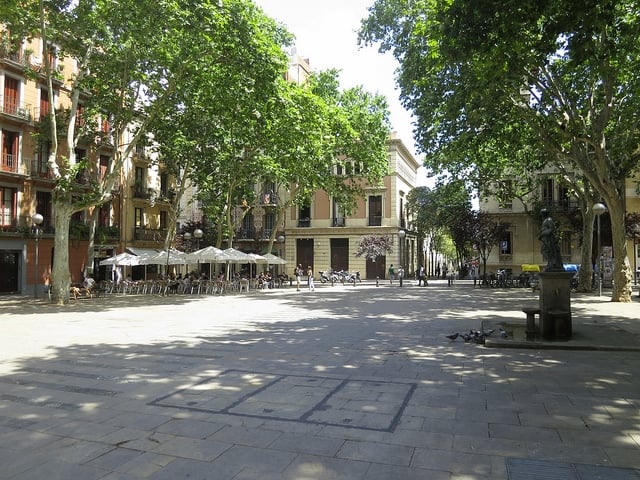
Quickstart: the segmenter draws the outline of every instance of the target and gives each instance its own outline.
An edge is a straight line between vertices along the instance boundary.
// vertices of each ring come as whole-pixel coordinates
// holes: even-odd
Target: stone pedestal
[[[539,274],[540,284],[540,295],[539,299],[540,313],[540,320],[539,333],[541,337],[547,340],[567,340],[571,338],[572,334],[571,301],[571,287],[570,283],[574,272],[552,272],[542,272]]]

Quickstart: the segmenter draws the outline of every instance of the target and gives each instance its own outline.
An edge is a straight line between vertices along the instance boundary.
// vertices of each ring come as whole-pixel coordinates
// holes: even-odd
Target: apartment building
[[[48,164],[48,142],[35,140],[34,135],[41,127],[52,105],[58,110],[69,108],[70,79],[76,70],[75,61],[69,58],[60,58],[53,45],[45,48],[39,38],[28,41],[14,39],[7,30],[0,30],[0,269],[0,293],[37,293],[43,279],[52,266],[54,241],[52,195],[54,180]],[[101,260],[129,248],[151,249],[163,247],[167,229],[172,191],[172,179],[164,172],[162,163],[155,161],[144,147],[138,147],[130,158],[126,159],[110,202],[76,213],[72,219],[69,232],[70,268],[72,282],[78,282],[90,271],[98,278],[108,278],[111,271],[98,265]],[[116,145],[127,145],[128,139],[113,139],[107,118],[96,121],[98,132],[80,141],[75,152],[78,158],[87,158],[101,177],[107,171]],[[49,92],[42,69],[43,60],[41,52],[46,52],[54,71],[53,91]],[[92,252],[89,252],[89,230],[92,217],[97,222]],[[90,188],[88,174],[82,173],[75,179],[79,188]],[[33,222],[36,214],[43,216],[40,225]]]
[[[316,192],[308,206],[293,207],[287,212],[282,251],[292,272],[295,265],[312,266],[315,271],[336,269],[360,272],[362,278],[386,278],[388,265],[403,266],[408,275],[415,271],[418,245],[415,233],[411,228],[411,222],[406,213],[406,197],[409,191],[417,185],[419,163],[394,132],[388,140],[389,172],[380,186],[367,185],[364,189],[364,195],[358,199],[355,211],[347,217],[340,209],[340,205],[323,191]],[[390,235],[393,239],[395,248],[390,256],[372,261],[355,255],[358,244],[362,238],[371,235]]]
[[[500,203],[494,197],[480,202],[480,208],[490,213],[496,221],[508,225],[508,229],[490,255],[487,264],[487,272],[494,272],[499,269],[511,269],[516,274],[520,273],[523,264],[536,264],[542,267],[547,264],[540,252],[540,242],[538,238],[540,227],[539,217],[530,211],[538,205],[546,206],[552,214],[561,237],[560,247],[563,263],[579,265],[581,261],[580,250],[583,240],[581,236],[581,226],[580,205],[577,198],[549,172],[540,172],[541,179],[538,192],[530,197],[538,199],[537,203],[530,202],[526,206],[516,198],[512,202]],[[628,212],[640,212],[640,198],[637,188],[637,179],[628,179],[626,187],[626,203]],[[605,253],[612,249],[610,220],[607,211],[600,218],[600,247]],[[627,242],[627,254],[635,271],[640,263],[638,259],[637,239],[630,238]],[[597,226],[590,240],[593,246],[592,262],[595,266],[598,255]]]

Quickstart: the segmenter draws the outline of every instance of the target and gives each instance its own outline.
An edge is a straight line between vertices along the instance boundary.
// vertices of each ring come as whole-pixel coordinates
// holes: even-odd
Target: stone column
[[[539,299],[540,313],[540,323],[539,332],[541,337],[547,340],[566,340],[570,339],[572,335],[571,300],[570,294],[571,288],[570,282],[574,272],[556,271],[539,272],[540,284],[540,295]]]

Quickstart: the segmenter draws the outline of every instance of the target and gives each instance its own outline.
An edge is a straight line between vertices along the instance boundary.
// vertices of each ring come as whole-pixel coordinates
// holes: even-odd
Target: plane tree
[[[523,2],[514,0],[498,3],[458,0],[447,2],[407,2],[403,0],[377,0],[370,9],[360,31],[362,42],[379,42],[381,50],[392,50],[400,64],[398,78],[403,102],[417,117],[416,137],[428,160],[437,156],[447,165],[445,152],[459,143],[461,153],[469,139],[481,134],[495,137],[513,122],[524,124],[533,132],[537,147],[551,159],[566,163],[584,176],[607,206],[610,213],[615,261],[612,300],[629,302],[631,294],[631,276],[626,251],[624,223],[625,181],[637,168],[639,158],[638,139],[640,45],[636,40],[640,32],[636,1],[630,0],[612,2],[553,0],[542,2]],[[474,152],[469,150],[465,159],[467,166],[475,163]]]
[[[76,2],[49,0],[6,0],[0,8],[0,17],[17,37],[39,37],[45,48],[39,53],[44,61],[42,73],[49,92],[56,92],[60,73],[47,54],[55,48],[60,60],[70,58],[78,65],[74,72],[62,72],[69,103],[57,105],[53,101],[41,134],[48,149],[48,163],[54,182],[52,201],[54,214],[55,242],[52,281],[53,293],[59,303],[64,304],[69,301],[69,229],[71,216],[76,212],[108,202],[119,179],[124,160],[148,133],[150,124],[170,108],[177,108],[173,94],[179,88],[186,97],[193,84],[188,80],[204,74],[208,66],[220,66],[222,62],[237,63],[245,61],[241,38],[255,34],[251,28],[240,29],[251,22],[238,22],[248,10],[249,0],[162,2],[143,0],[80,0]],[[108,155],[108,168],[98,172],[89,158],[78,156],[79,148]],[[232,49],[221,58],[220,51],[210,47],[222,38],[227,39],[226,46]],[[108,125],[108,137],[97,136],[97,122]],[[111,148],[104,148],[104,140],[111,142]]]

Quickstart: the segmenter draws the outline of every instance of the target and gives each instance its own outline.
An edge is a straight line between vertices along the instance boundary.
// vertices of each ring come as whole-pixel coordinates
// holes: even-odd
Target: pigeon
[[[469,342],[473,337],[471,335],[467,334],[463,334],[462,336],[464,341],[467,342]]]
[[[485,332],[484,333],[485,337],[486,335],[487,337],[492,335],[495,331],[495,329],[490,329],[489,331]]]
[[[457,339],[459,335],[459,333],[453,333],[455,334],[446,335],[447,338],[451,341],[453,341]]]
[[[508,336],[507,332],[502,328],[499,329],[501,330],[499,330],[501,338],[507,338]]]

